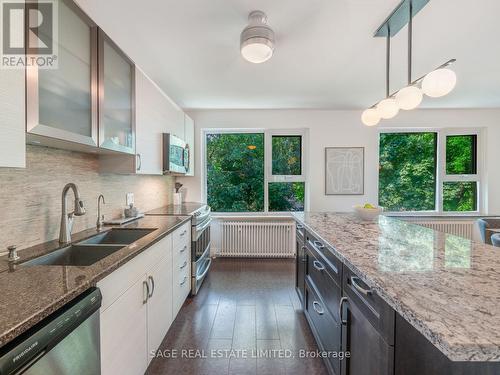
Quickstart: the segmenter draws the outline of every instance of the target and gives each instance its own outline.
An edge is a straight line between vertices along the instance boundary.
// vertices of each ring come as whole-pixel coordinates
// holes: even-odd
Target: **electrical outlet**
[[[134,193],[127,193],[126,196],[126,205],[129,206],[132,204],[134,204]]]

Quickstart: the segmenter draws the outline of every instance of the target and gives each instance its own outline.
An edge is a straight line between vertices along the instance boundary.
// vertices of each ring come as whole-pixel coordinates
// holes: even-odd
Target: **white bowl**
[[[365,208],[362,206],[357,205],[359,206],[353,206],[354,210],[360,219],[366,221],[373,221],[377,219],[379,215],[383,212],[383,208],[382,207],[370,208]]]

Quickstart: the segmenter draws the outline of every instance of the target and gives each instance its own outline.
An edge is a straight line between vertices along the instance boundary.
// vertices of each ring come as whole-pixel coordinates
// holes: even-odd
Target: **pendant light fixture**
[[[267,24],[267,17],[265,13],[261,11],[253,11],[249,14],[248,21],[248,25],[242,32],[240,38],[240,47],[241,55],[248,61],[252,63],[262,63],[270,59],[273,55],[275,44],[275,37],[274,32]]]
[[[441,97],[450,93],[456,86],[457,78],[455,73],[447,67],[454,63],[457,59],[451,59],[426,75],[412,81],[412,50],[413,18],[430,0],[402,0],[387,19],[376,31],[375,37],[387,37],[386,50],[386,98],[371,107],[363,112],[361,118],[362,122],[367,126],[376,126],[380,121],[380,119],[389,119],[395,117],[398,113],[400,109],[405,110],[411,110],[416,108],[421,104],[424,94],[430,97],[435,98]],[[406,25],[408,25],[408,82],[407,86],[391,94],[390,93],[390,40],[394,36]]]

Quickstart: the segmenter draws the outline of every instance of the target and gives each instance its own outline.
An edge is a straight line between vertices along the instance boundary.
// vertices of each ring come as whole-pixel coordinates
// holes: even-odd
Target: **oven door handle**
[[[202,222],[205,221],[206,218],[210,216],[211,212],[211,209],[212,208],[208,207],[203,214],[199,216],[196,218],[197,220]]]
[[[208,272],[212,262],[212,258],[209,257],[208,260],[208,265],[207,265],[205,270],[204,271],[201,275],[197,275],[196,277],[196,281],[203,279]]]
[[[197,234],[204,231],[211,223],[212,219],[213,218],[209,218],[208,220],[204,222],[201,226],[197,226],[196,225],[195,230]]]

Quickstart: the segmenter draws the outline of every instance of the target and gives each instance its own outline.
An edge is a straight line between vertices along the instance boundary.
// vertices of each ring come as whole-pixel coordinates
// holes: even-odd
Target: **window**
[[[390,211],[430,211],[435,209],[436,195],[436,181],[437,133],[427,132],[423,133],[380,133],[379,176],[379,205]]]
[[[452,135],[450,136],[446,136],[446,173],[450,175],[459,175],[476,174],[477,168],[477,135]]]
[[[301,144],[302,136],[294,136],[272,135],[272,175],[302,175],[301,169],[302,167],[301,162],[302,146]]]
[[[409,132],[380,132],[379,155],[379,204],[389,211],[419,211],[450,212],[478,212],[480,200],[480,167],[478,149],[478,143],[479,131],[444,129],[433,131]]]
[[[268,131],[268,146],[267,148],[272,156],[270,161],[272,165],[268,168],[271,172],[268,176],[268,211],[304,211],[305,191],[305,176],[303,172],[303,149],[302,140],[303,136],[294,134],[272,131]]]
[[[443,180],[443,211],[450,212],[459,212],[478,211],[478,189],[479,177],[477,173],[477,134],[461,134],[457,135],[445,135],[446,138],[445,151],[446,156]]]
[[[207,204],[216,212],[260,212],[264,210],[264,133],[253,133],[231,134],[224,133],[220,134],[206,134]]]
[[[298,130],[282,132],[272,131],[238,131],[216,130],[214,131],[205,131],[205,151],[206,181],[205,190],[207,202],[214,212],[274,212],[303,211],[305,206],[306,184],[304,169],[304,131]]]

